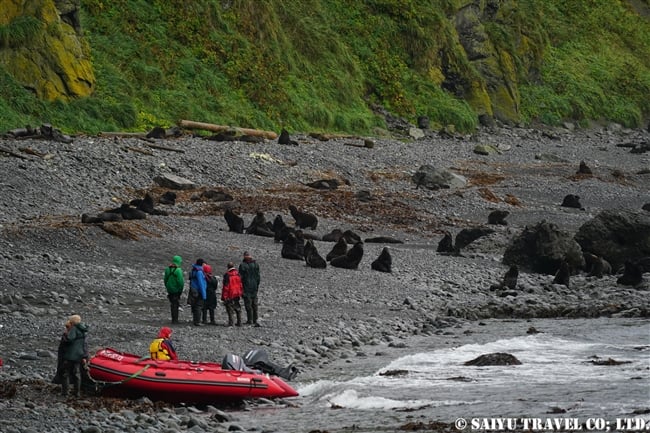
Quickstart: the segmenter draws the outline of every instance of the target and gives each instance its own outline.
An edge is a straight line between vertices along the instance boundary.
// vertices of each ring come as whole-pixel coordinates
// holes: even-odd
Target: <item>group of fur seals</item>
[[[141,220],[146,219],[147,215],[160,215],[165,216],[169,214],[166,211],[155,208],[153,197],[148,193],[141,199],[133,199],[128,203],[124,203],[117,208],[107,210],[94,216],[84,213],[81,217],[81,222],[85,224],[101,224],[104,222],[117,222],[125,220]]]

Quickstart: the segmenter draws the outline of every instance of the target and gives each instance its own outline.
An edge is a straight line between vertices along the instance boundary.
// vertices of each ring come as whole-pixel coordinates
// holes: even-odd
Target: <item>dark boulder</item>
[[[542,221],[531,227],[525,227],[521,233],[513,239],[504,252],[503,262],[507,265],[517,265],[521,269],[527,269],[534,272],[552,275],[555,274],[564,259],[571,269],[584,269],[584,258],[580,246],[569,233],[560,230],[555,224],[546,221]]]
[[[473,360],[468,361],[463,364],[466,366],[493,366],[516,365],[521,365],[522,363],[514,356],[510,354],[506,353],[500,353],[496,352],[498,353],[493,353],[481,355]]]
[[[584,251],[588,251],[602,258],[611,264],[613,269],[617,269],[629,260],[633,260],[650,255],[650,216],[647,212],[627,210],[605,210],[579,228],[574,238]]]

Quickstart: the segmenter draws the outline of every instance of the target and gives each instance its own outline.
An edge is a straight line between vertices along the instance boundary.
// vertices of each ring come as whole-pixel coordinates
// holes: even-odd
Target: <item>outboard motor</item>
[[[245,365],[249,367],[261,370],[265,373],[277,376],[287,380],[292,380],[299,372],[297,368],[292,364],[285,367],[281,367],[269,361],[267,352],[261,349],[252,349],[242,358]]]
[[[254,373],[255,371],[247,367],[245,363],[240,356],[233,354],[228,354],[224,356],[222,361],[221,366],[223,370],[231,370],[247,372]]]

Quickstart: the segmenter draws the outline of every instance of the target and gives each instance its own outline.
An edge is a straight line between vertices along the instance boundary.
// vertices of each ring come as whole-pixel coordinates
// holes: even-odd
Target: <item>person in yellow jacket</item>
[[[162,327],[159,332],[158,337],[151,342],[150,349],[151,358],[158,360],[177,360],[178,358],[171,339],[172,331],[169,327]]]

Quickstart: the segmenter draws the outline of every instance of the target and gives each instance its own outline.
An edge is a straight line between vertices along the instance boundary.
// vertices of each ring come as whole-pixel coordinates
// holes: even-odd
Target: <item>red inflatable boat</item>
[[[252,370],[247,371],[224,369],[217,363],[182,361],[163,361],[140,357],[135,355],[106,348],[98,351],[90,360],[89,367],[90,378],[101,383],[103,395],[130,397],[145,396],[153,400],[193,404],[226,403],[258,398],[281,398],[298,396],[297,392],[279,377]]]

